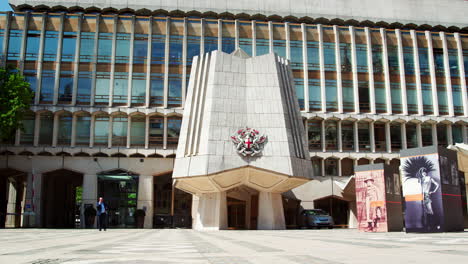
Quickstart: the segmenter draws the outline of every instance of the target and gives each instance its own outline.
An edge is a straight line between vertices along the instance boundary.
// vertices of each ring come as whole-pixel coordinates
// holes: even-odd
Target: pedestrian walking
[[[97,204],[97,208],[98,224],[99,231],[101,231],[103,228],[105,232],[107,228],[107,212],[108,208],[106,204],[104,203],[104,199],[101,197],[99,197],[99,200]]]

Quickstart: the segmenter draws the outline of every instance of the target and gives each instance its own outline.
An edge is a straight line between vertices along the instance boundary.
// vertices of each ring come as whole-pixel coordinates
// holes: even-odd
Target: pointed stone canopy
[[[259,192],[259,202],[258,229],[285,229],[281,194],[310,180],[313,174],[297,98],[295,94],[292,73],[288,61],[272,53],[252,58],[241,49],[237,49],[231,54],[215,51],[194,58],[190,79],[173,174],[175,187],[198,196],[198,213],[193,226],[197,229],[225,229],[227,224],[225,217],[226,205],[226,192],[240,186],[246,186]],[[238,154],[239,146],[233,143],[233,138],[242,128],[250,128],[269,138],[260,153],[253,156]],[[244,147],[250,147],[255,140],[246,139]]]

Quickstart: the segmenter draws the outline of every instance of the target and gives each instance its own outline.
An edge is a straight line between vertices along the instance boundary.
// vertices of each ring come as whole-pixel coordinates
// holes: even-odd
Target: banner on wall
[[[358,226],[359,231],[372,232],[388,232],[387,213],[386,203],[385,182],[384,171],[383,166],[374,168],[372,165],[367,165],[363,166],[356,166],[355,180]]]
[[[405,224],[407,232],[439,232],[443,231],[444,219],[444,214],[442,200],[441,184],[439,160],[439,154],[426,154],[401,158],[401,173],[404,201],[405,199]]]

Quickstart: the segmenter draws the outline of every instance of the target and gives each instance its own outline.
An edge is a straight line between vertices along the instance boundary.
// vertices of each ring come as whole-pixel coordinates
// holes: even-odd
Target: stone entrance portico
[[[312,170],[306,145],[302,136],[304,132],[297,101],[293,88],[292,73],[287,61],[273,54],[250,58],[240,49],[230,54],[217,51],[205,54],[194,59],[174,169],[175,187],[194,195],[192,211],[194,229],[203,230],[216,230],[228,228],[227,197],[235,198],[232,190],[239,187],[246,187],[251,192],[244,192],[240,199],[246,201],[248,214],[256,213],[256,221],[247,218],[247,227],[262,229],[285,229],[285,224],[281,194],[303,184],[312,178]],[[259,210],[252,210],[253,203],[249,202],[255,195]],[[253,131],[255,137],[241,137]]]

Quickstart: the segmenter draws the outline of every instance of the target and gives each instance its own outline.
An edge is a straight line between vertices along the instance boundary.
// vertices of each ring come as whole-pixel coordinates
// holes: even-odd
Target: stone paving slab
[[[457,233],[418,234],[394,233],[363,233],[353,229],[329,230],[292,230],[270,231],[223,231],[201,232],[179,229],[146,230],[138,229],[110,229],[106,233],[92,230],[16,229],[2,229],[0,233],[0,263],[55,264],[127,263],[148,264],[182,264],[186,263],[203,264],[318,264],[375,263],[467,263],[468,255],[468,231]]]

